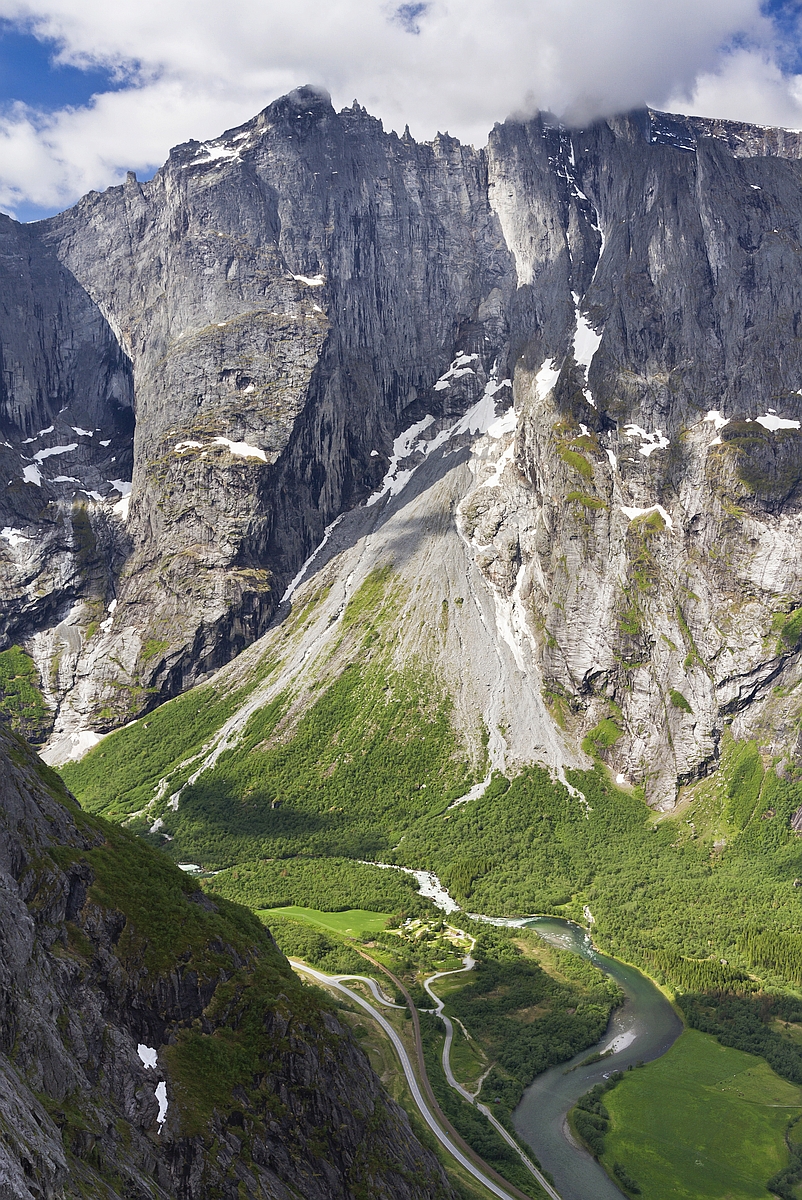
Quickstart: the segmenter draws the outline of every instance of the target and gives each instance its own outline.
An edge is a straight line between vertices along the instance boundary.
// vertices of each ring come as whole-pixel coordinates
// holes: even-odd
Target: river
[[[580,1097],[612,1071],[657,1058],[668,1050],[682,1030],[681,1021],[659,989],[637,970],[597,952],[582,927],[560,919],[543,917],[524,922],[551,944],[586,957],[616,981],[625,993],[626,1000],[613,1014],[603,1040],[569,1060],[539,1075],[525,1092],[512,1117],[517,1134],[531,1147],[544,1169],[550,1173],[563,1200],[621,1200],[622,1193],[590,1154],[574,1142],[567,1128],[566,1113]],[[582,1067],[577,1065],[594,1053],[612,1047],[616,1052],[596,1063]]]

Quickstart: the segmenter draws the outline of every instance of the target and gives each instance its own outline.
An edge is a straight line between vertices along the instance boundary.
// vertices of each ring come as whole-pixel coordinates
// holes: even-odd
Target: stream
[[[614,1070],[625,1070],[629,1065],[658,1058],[669,1049],[682,1030],[681,1021],[659,989],[640,972],[596,951],[582,927],[558,918],[541,917],[522,922],[553,945],[585,957],[608,974],[624,990],[626,1001],[614,1011],[602,1041],[538,1076],[526,1090],[512,1117],[517,1134],[534,1152],[544,1170],[549,1171],[563,1200],[621,1200],[622,1193],[590,1154],[575,1143],[568,1130],[566,1114],[580,1096]],[[612,1048],[615,1052],[604,1059],[584,1067],[577,1066],[595,1052]]]

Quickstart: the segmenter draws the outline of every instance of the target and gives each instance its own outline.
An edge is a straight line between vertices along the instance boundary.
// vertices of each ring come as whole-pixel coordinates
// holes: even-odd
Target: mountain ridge
[[[5,635],[33,655],[56,727],[47,755],[56,762],[209,674],[267,630],[287,585],[336,517],[385,489],[384,506],[410,466],[484,399],[501,421],[512,394],[514,423],[496,440],[508,457],[498,472],[464,493],[453,511],[496,606],[511,606],[512,644],[534,704],[518,730],[520,742],[564,747],[564,762],[585,762],[582,740],[661,808],[673,805],[679,787],[714,768],[722,730],[732,719],[739,737],[773,729],[766,753],[795,754],[797,644],[790,634],[800,581],[793,562],[799,486],[802,364],[795,321],[802,285],[797,268],[800,135],[645,110],[570,131],[541,117],[495,126],[485,152],[443,136],[424,146],[388,133],[358,105],[337,114],[320,94],[301,88],[217,140],[179,146],[150,183],[127,182],[35,227],[34,234],[83,287],[124,349],[136,411],[132,497],[82,500],[67,478],[39,525],[28,502],[38,484],[22,483],[5,496],[6,591],[18,613]],[[97,430],[56,445],[60,462],[93,455]],[[47,563],[59,562],[55,586],[37,556],[32,529],[50,530]],[[486,437],[492,419],[453,437]],[[476,715],[495,739],[494,718],[478,704]],[[457,673],[470,669],[470,653],[455,649]],[[506,646],[503,619],[492,638]]]

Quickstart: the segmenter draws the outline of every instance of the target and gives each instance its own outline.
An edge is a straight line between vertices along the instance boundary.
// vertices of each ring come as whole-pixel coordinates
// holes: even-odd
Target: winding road
[[[359,980],[369,985],[380,1004],[395,1008],[400,1007],[379,996],[378,986],[367,977],[350,975],[341,977],[326,974],[294,959],[288,959],[293,969],[314,979],[318,982],[339,991],[370,1014],[378,1023],[391,1042],[401,1063],[406,1079],[414,1100],[424,1120],[443,1146],[467,1171],[500,1200],[510,1200],[522,1194],[515,1189],[504,1190],[486,1173],[479,1168],[441,1127],[431,1111],[421,1091],[411,1060],[401,1039],[386,1018],[369,1002],[343,983],[341,979]]]
[[[444,1012],[444,1001],[440,999],[432,989],[431,985],[438,979],[471,971],[476,964],[470,953],[463,959],[463,967],[451,971],[437,972],[423,982],[423,987],[436,1004],[435,1014],[444,1022],[446,1033],[442,1055],[442,1065],[448,1083],[467,1102],[477,1107],[501,1136],[517,1153],[526,1167],[544,1190],[551,1200],[561,1200],[561,1198],[542,1173],[529,1158],[506,1129],[498,1120],[487,1106],[477,1102],[484,1076],[479,1080],[479,1084],[475,1092],[471,1093],[456,1080],[451,1067],[450,1058],[454,1030],[452,1021]],[[471,937],[471,951],[475,945],[476,939]]]

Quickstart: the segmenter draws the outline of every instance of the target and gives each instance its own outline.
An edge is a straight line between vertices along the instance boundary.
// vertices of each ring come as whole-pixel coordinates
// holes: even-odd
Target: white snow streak
[[[160,1130],[165,1121],[168,1108],[168,1104],[165,1081],[160,1081],[156,1087],[155,1094],[157,1100],[159,1104],[159,1111],[157,1117],[157,1123]]]
[[[427,415],[403,432],[394,440],[390,463],[380,488],[367,499],[366,506],[373,506],[386,495],[394,495],[401,491],[411,476],[414,469],[399,471],[399,463],[418,451],[425,452],[420,436],[434,421],[434,417]]]
[[[40,437],[53,432],[55,427],[52,425],[45,429],[41,430],[36,434],[29,438],[23,440],[20,444],[29,444],[36,440]]]
[[[285,591],[281,599],[281,603],[290,600],[305,576],[310,566],[328,542],[333,531],[341,521],[345,514],[343,513],[327,526],[324,532],[324,537],[304,563]]]
[[[585,317],[580,311],[578,293],[571,293],[575,306],[576,322],[576,329],[573,341],[573,356],[578,365],[584,368],[586,379],[593,359],[599,347],[603,335],[595,332],[590,325]],[[595,401],[587,385],[582,389],[586,400],[592,407],[596,407]]]
[[[42,479],[41,473],[36,465],[28,465],[23,470],[23,478],[24,482],[33,484],[41,487]]]
[[[293,274],[291,278],[310,287],[320,287],[326,285],[326,279],[324,275],[320,274],[313,276],[309,276],[298,274]]]
[[[538,400],[543,400],[554,387],[559,377],[560,371],[556,366],[554,358],[547,358],[542,365],[535,377]]]
[[[463,353],[459,353],[446,372],[436,382],[433,390],[438,391],[450,388],[451,381],[466,374],[475,374],[475,369],[471,364],[478,361],[479,356],[475,354],[467,355]]]

